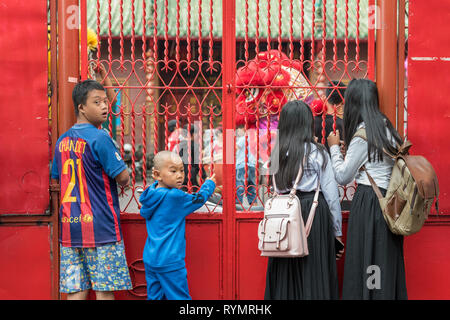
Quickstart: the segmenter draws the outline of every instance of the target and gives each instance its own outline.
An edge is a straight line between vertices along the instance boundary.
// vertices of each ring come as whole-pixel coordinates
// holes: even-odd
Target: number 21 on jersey
[[[82,163],[81,159],[76,159],[76,166],[77,170],[75,170],[75,164],[74,159],[67,159],[64,163],[62,173],[64,175],[70,175],[70,179],[63,196],[62,203],[69,202],[76,202],[77,200],[76,196],[73,196],[72,193],[76,185],[76,174],[78,175],[78,179],[79,185],[78,187],[80,196],[80,202],[83,203],[85,202],[84,189],[82,171],[83,173]]]

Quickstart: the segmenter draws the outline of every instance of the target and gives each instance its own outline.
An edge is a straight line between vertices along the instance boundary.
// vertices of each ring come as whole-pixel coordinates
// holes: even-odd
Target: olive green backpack
[[[419,231],[422,227],[430,212],[434,200],[436,197],[436,212],[438,212],[438,201],[439,189],[437,177],[435,171],[430,163],[423,156],[409,155],[409,148],[413,145],[406,139],[396,155],[391,155],[384,151],[389,156],[395,160],[388,188],[384,198],[377,185],[363,165],[362,169],[366,172],[373,189],[377,196],[385,219],[390,229],[394,234],[403,235],[410,235]],[[359,137],[367,141],[366,132],[363,127],[355,133],[354,137]]]

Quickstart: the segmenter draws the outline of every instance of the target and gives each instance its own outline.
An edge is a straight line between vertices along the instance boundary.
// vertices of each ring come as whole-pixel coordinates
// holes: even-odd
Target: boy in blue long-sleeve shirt
[[[156,181],[142,193],[139,199],[142,205],[140,213],[146,220],[146,224],[148,236],[144,249],[143,256],[147,286],[147,299],[152,300],[166,299],[171,300],[190,300],[187,279],[187,271],[185,267],[185,251],[186,247],[185,234],[185,217],[201,207],[215,191],[215,179],[214,175],[205,181],[197,193],[191,194],[179,190],[184,180],[184,167],[181,158],[175,153],[168,151],[161,151],[155,155],[154,160],[153,177]]]

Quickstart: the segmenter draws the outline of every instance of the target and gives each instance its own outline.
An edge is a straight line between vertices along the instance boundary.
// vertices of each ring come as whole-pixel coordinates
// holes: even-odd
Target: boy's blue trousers
[[[186,268],[176,270],[167,272],[156,272],[152,271],[145,265],[145,275],[147,283],[147,300],[191,300],[189,293],[187,278],[187,272]]]

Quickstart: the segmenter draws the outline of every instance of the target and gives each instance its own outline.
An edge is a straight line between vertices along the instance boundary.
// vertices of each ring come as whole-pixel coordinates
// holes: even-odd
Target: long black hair
[[[298,173],[299,168],[305,155],[307,160],[311,152],[311,143],[316,146],[323,159],[323,168],[325,168],[327,159],[325,155],[325,148],[321,145],[315,142],[314,137],[314,123],[312,111],[308,105],[301,100],[287,102],[283,107],[280,114],[278,125],[278,138],[271,156],[271,165],[278,162],[278,169],[275,176],[277,188],[281,190],[290,189]],[[303,170],[304,173],[308,167],[308,160],[306,166]]]
[[[389,119],[380,111],[379,106],[378,91],[376,85],[373,81],[366,79],[352,79],[346,89],[345,96],[344,115],[343,119],[344,125],[344,141],[347,147],[356,131],[358,126],[361,122],[365,123],[366,134],[368,142],[368,158],[369,162],[376,161],[382,161],[383,155],[383,148],[391,154],[396,154],[397,148],[391,144],[386,132],[386,127],[393,137],[397,144],[401,145],[402,141],[400,136],[393,126]]]

